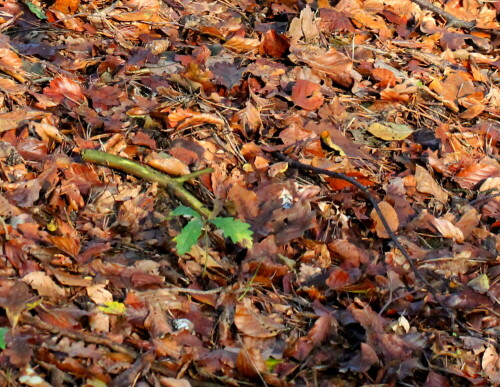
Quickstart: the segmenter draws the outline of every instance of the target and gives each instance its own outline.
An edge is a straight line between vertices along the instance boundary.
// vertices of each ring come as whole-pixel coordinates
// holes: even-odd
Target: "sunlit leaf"
[[[38,18],[44,20],[42,19],[47,19],[47,18],[43,9],[29,1],[24,1],[24,2],[28,7],[29,10]]]
[[[250,229],[250,225],[237,219],[229,217],[218,217],[209,221],[215,225],[215,226],[223,231],[225,237],[227,237],[231,239],[233,243],[239,243],[243,246],[249,248],[253,245],[253,241],[252,237],[253,233]]]
[[[180,206],[173,210],[170,214],[171,217],[176,216],[187,216],[196,218],[201,219],[201,218],[200,214],[193,209],[189,207],[185,206]]]
[[[122,303],[121,302],[111,301],[112,302],[108,302],[101,306],[98,306],[98,309],[103,312],[107,314],[117,315],[121,315],[125,314],[126,310],[126,306]]]

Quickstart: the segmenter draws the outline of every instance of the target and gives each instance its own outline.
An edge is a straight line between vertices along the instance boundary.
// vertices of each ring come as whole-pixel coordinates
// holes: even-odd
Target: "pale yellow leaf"
[[[408,137],[413,133],[413,129],[406,125],[402,124],[398,124],[390,122],[381,122],[377,123],[372,123],[368,128],[369,132],[378,138],[388,141],[397,140],[402,140]]]

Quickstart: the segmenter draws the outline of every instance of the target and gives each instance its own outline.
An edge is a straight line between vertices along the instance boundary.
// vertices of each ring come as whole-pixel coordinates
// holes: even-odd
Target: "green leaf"
[[[192,246],[196,244],[200,236],[202,231],[203,223],[199,218],[193,218],[183,227],[181,231],[174,239],[176,246],[178,254],[181,255],[188,253]]]
[[[189,207],[185,206],[179,206],[169,214],[170,217],[175,216],[188,216],[202,220],[200,214],[193,209]]]
[[[107,314],[117,315],[121,315],[125,314],[126,310],[126,306],[122,303],[114,301],[110,301],[112,302],[108,302],[104,303],[104,306],[99,306],[98,309]]]
[[[237,219],[230,217],[217,217],[209,221],[213,224],[219,229],[223,231],[225,237],[229,237],[233,243],[239,243],[243,246],[249,248],[253,245],[253,241],[252,237],[253,233],[250,229],[250,225]]]
[[[0,330],[0,349],[2,349],[2,350],[6,348],[5,336],[9,329],[4,327],[1,327]]]
[[[265,363],[267,367],[270,372],[273,372],[274,368],[278,365],[282,363],[283,363],[284,360],[282,359],[274,359],[272,356],[265,361]]]
[[[38,18],[41,19],[47,19],[47,18],[43,9],[34,4],[29,1],[25,1],[25,3],[28,7],[31,12]]]

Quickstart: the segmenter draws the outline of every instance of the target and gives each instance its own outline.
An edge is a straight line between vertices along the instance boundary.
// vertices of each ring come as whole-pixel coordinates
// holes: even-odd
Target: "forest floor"
[[[500,174],[499,1],[451,0],[430,4],[423,0],[258,1],[142,0],[96,1],[80,0],[0,0],[0,378],[2,386],[223,386],[425,386],[500,385],[500,280]]]

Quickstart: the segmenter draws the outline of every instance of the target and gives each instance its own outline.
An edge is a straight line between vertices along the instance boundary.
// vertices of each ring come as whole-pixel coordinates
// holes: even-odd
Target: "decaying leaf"
[[[38,295],[58,300],[65,297],[66,293],[64,289],[59,286],[53,281],[51,277],[44,272],[31,272],[23,277],[22,280],[29,285],[35,290],[40,294]]]

